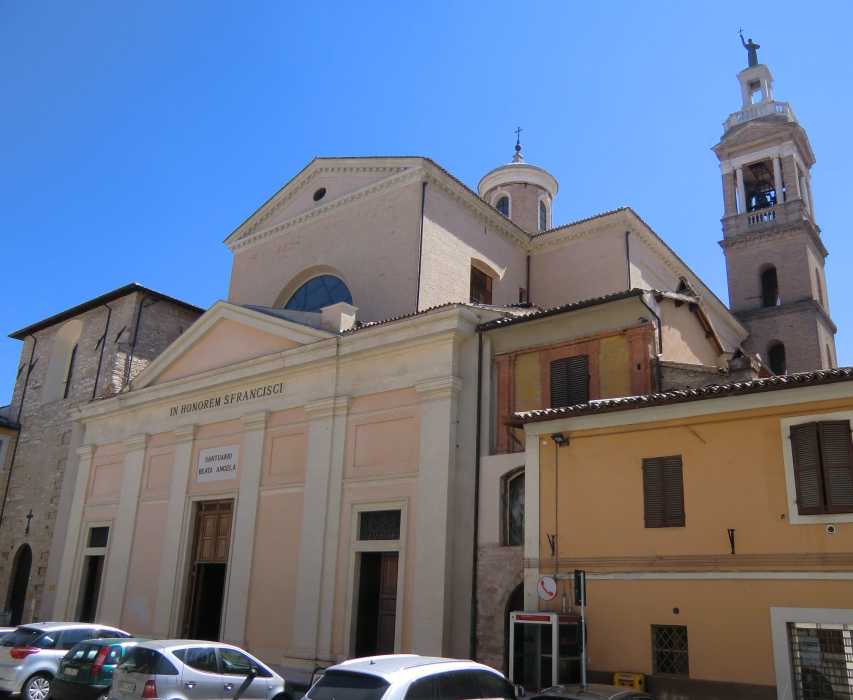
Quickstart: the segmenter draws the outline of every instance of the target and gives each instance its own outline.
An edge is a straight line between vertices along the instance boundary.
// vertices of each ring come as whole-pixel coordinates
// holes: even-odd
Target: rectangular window
[[[359,535],[358,539],[363,541],[374,540],[400,540],[401,510],[385,510],[383,511],[364,511],[360,514]]]
[[[853,652],[852,626],[839,624],[823,625],[811,623],[788,623],[790,651],[794,681],[794,699],[799,700],[817,700],[850,697],[853,692],[853,670],[849,661]]]
[[[653,667],[653,673],[659,675],[689,677],[688,639],[686,626],[658,625],[652,625]]]
[[[681,455],[642,459],[643,477],[645,528],[672,527],[685,526],[682,465]]]
[[[812,422],[791,426],[790,432],[799,515],[853,512],[853,446],[851,442],[850,420]]]
[[[492,304],[492,278],[484,272],[472,266],[471,271],[470,298],[472,303]]]
[[[89,540],[88,547],[93,548],[102,548],[107,546],[109,534],[109,526],[100,526],[98,527],[92,527],[89,532]]]
[[[551,365],[551,407],[569,406],[589,402],[589,379],[588,358],[587,354],[553,361]]]

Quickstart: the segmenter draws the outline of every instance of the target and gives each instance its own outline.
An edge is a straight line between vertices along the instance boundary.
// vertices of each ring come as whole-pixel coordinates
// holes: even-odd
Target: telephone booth
[[[555,685],[581,682],[580,616],[575,614],[564,614],[544,612],[510,612],[509,657],[509,678],[514,683],[523,685],[530,693]]]

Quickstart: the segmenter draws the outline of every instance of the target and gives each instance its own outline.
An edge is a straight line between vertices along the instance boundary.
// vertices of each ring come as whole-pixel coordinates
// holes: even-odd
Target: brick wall
[[[478,549],[477,592],[477,643],[476,660],[506,673],[508,660],[505,655],[508,651],[506,623],[507,609],[512,594],[523,581],[523,546],[502,546],[495,544],[481,544]]]

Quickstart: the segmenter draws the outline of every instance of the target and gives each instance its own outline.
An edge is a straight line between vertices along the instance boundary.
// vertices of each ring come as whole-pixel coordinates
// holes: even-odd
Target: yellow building
[[[853,413],[853,369],[840,369],[761,379],[738,384],[590,402],[580,405],[516,413],[509,422],[525,429],[527,489],[525,495],[524,593],[526,609],[561,612],[572,604],[571,575],[576,568],[587,571],[588,655],[591,680],[611,679],[614,672],[646,673],[648,691],[660,697],[780,698],[850,697],[853,686],[851,659],[853,615],[853,447],[849,431]],[[561,590],[546,604],[535,593],[541,576],[554,576]]]

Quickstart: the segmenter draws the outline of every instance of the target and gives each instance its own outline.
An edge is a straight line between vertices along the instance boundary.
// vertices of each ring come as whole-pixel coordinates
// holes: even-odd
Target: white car
[[[412,655],[389,655],[353,659],[329,668],[305,695],[307,700],[474,700],[484,698],[500,698],[512,700],[524,696],[524,688],[510,683],[502,674],[490,667],[470,661]]]
[[[79,623],[44,622],[19,626],[16,630],[0,638],[0,693],[21,693],[23,700],[46,700],[50,693],[50,687],[62,658],[76,644],[87,639],[129,637],[128,633],[109,626]]]

